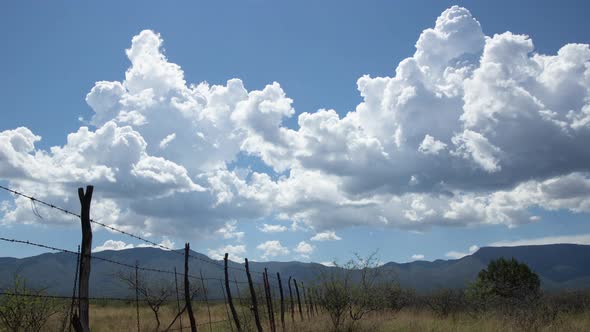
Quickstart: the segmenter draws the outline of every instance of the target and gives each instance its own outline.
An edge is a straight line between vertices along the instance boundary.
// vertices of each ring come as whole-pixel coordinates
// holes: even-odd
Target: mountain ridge
[[[590,288],[590,266],[585,262],[590,262],[590,245],[564,244],[504,247],[483,247],[474,253],[458,259],[427,261],[423,260],[403,263],[389,262],[382,265],[379,269],[389,269],[394,272],[402,287],[412,288],[419,292],[426,292],[439,288],[462,288],[474,280],[478,272],[486,266],[490,260],[501,257],[514,258],[527,264],[540,276],[544,290],[576,290]],[[44,253],[39,255],[23,258],[0,257],[0,290],[9,287],[15,275],[23,276],[30,287],[45,288],[49,294],[71,294],[76,264],[76,255],[65,253]],[[172,271],[177,270],[180,276],[184,267],[183,255],[173,254],[161,249],[148,247],[119,250],[109,250],[93,253],[96,257],[115,261],[134,266],[137,261],[141,267]],[[261,281],[261,272],[267,267],[270,276],[275,276],[278,271],[284,280],[292,277],[307,284],[314,282],[320,273],[338,268],[325,266],[318,263],[293,261],[285,262],[272,261],[264,262],[249,261],[254,281]],[[116,275],[123,273],[128,273],[131,269],[98,259],[92,260],[90,291],[93,296],[115,296],[120,297],[129,295],[129,291]],[[218,279],[223,278],[223,261],[219,261],[197,252],[191,250],[191,256],[198,258],[190,260],[189,274],[198,275],[202,273],[205,278]],[[230,278],[237,284],[246,281],[246,276],[241,263],[230,261]],[[218,285],[210,286],[212,296],[222,296],[221,287]],[[162,275],[154,273],[150,278],[169,280],[170,275]],[[220,289],[216,295],[214,288]]]

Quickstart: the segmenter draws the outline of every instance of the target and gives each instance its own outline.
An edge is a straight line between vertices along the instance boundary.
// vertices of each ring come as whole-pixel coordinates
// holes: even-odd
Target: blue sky
[[[590,243],[587,154],[589,82],[582,68],[588,68],[587,45],[589,41],[586,2],[511,1],[418,1],[400,3],[381,1],[277,1],[162,2],[42,3],[11,1],[0,4],[0,31],[3,47],[0,57],[1,132],[0,161],[7,167],[0,167],[2,183],[76,210],[76,186],[90,182],[97,186],[97,218],[160,241],[167,240],[179,245],[188,240],[196,250],[214,255],[231,245],[237,258],[328,261],[379,249],[381,260],[407,261],[422,255],[428,260],[457,257],[474,247],[526,239],[535,243],[562,241]],[[29,205],[0,192],[3,203],[0,235],[75,249],[79,236],[78,225],[69,218],[41,210],[42,220],[31,214]],[[236,77],[250,95],[241,108],[220,97],[234,116],[212,124],[200,124],[201,102],[218,115],[211,92],[191,90],[190,84],[226,85]],[[377,103],[360,112],[357,106],[365,101],[356,84],[361,76],[401,78],[380,92],[377,80],[369,80],[364,94],[376,97]],[[119,151],[101,140],[138,136],[148,145]],[[187,95],[186,112],[193,112],[193,128],[165,112],[180,112],[171,100]],[[469,11],[455,11],[462,19],[436,30],[436,19],[455,3]],[[0,256],[26,256],[40,252],[34,249],[0,243]],[[115,114],[108,106],[118,85],[101,85],[88,103],[86,98],[98,81],[119,82],[125,91],[117,96]],[[133,240],[97,229],[94,246],[113,240],[137,245]],[[423,76],[416,78],[409,67],[395,74],[400,62],[412,56]],[[494,81],[517,82],[508,91],[527,91],[526,96],[505,96]],[[563,53],[560,58],[535,59],[534,54],[552,56],[569,43],[587,44]],[[80,134],[79,127],[88,126],[91,133],[109,127],[116,137]],[[28,142],[43,137],[30,149],[18,149],[16,135]],[[434,37],[424,37],[419,56],[415,46],[424,30],[434,28]],[[506,66],[502,76],[483,65],[485,61]],[[263,224],[284,226],[282,232],[262,232]],[[174,63],[181,68],[186,84],[180,87],[176,69],[166,65]],[[144,114],[149,125],[130,119],[133,111]],[[328,241],[311,241],[316,234],[337,234]],[[88,153],[81,150],[85,140],[100,147]],[[410,106],[405,106],[397,89],[410,93]],[[68,134],[79,132],[79,140],[66,146]],[[522,116],[508,105],[520,105],[530,115]],[[131,48],[138,50],[134,63],[124,51]],[[528,35],[534,46],[529,51],[520,34]],[[431,122],[424,116],[419,112],[438,112]],[[27,127],[30,134],[12,132],[16,127]],[[316,113],[320,109],[334,109],[338,119],[328,112]],[[303,128],[299,114],[310,113]],[[159,100],[140,93],[150,89]],[[332,123],[335,132],[319,130]],[[564,77],[555,68],[573,71]],[[270,111],[260,104],[261,99],[271,104]],[[49,150],[52,146],[64,147],[60,153]],[[445,77],[444,68],[459,75]],[[264,90],[275,81],[281,87]],[[169,147],[162,140],[172,134]],[[153,58],[141,53],[160,52]],[[159,39],[163,48],[152,47]]]

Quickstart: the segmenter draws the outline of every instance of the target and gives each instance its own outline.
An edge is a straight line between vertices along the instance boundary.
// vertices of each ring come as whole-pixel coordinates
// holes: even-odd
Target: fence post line
[[[245,267],[247,275],[249,286],[252,304],[252,309],[254,313],[255,321],[257,328],[258,331],[261,332],[263,331],[260,321],[256,296],[256,292],[255,292],[249,267],[248,260],[249,259],[245,258]]]
[[[80,258],[79,285],[78,295],[79,297],[78,305],[79,319],[80,326],[84,332],[90,332],[89,321],[89,281],[91,266],[92,231],[90,221],[90,209],[93,191],[94,186],[88,185],[85,193],[83,188],[78,188],[78,194],[81,206],[81,214],[80,214],[82,233],[81,253]]]
[[[295,287],[297,297],[298,307],[300,315],[300,317],[302,321],[304,320],[304,316],[303,315],[301,302],[299,290],[298,285],[296,279],[293,279],[293,280]]]
[[[281,320],[281,326],[283,331],[285,331],[285,327],[284,310],[284,297],[282,283],[281,279],[280,274],[281,273],[277,272],[277,276],[279,288],[280,296],[280,300]]]
[[[135,266],[135,297],[136,307],[137,327],[137,331],[140,332],[140,324],[139,305],[139,300],[138,277],[138,261],[136,261]]]
[[[238,332],[242,332],[241,326],[239,321],[239,317],[234,306],[230,288],[230,285],[228,269],[228,253],[225,253],[224,260],[224,267],[225,285],[227,296],[229,306]]]
[[[292,291],[291,282],[292,277],[290,276],[288,280],[288,284],[290,301],[290,309],[292,322],[296,322],[295,321],[294,315],[295,317],[294,310],[294,303]]]
[[[202,287],[204,296],[205,303],[207,307],[208,316],[208,320],[210,329],[210,331],[212,331],[211,314],[211,313],[208,300],[207,289],[205,285],[203,276],[201,268],[199,271],[201,282]],[[207,285],[208,287],[208,282]]]
[[[197,332],[197,327],[192,308],[192,303],[189,279],[188,278],[189,263],[188,262],[190,247],[189,243],[185,243],[184,271],[184,289],[186,306],[188,313],[191,326],[191,332]]]
[[[180,300],[178,284],[177,273],[176,267],[174,267],[175,283],[176,292],[177,304],[177,311],[180,312]],[[180,330],[182,331],[183,328],[182,323],[182,316],[181,314],[179,318]]]

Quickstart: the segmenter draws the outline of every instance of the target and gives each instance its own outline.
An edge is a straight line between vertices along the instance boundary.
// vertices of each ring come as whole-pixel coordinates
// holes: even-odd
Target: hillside
[[[460,288],[475,278],[477,274],[492,259],[500,257],[513,257],[528,264],[541,278],[543,288],[547,290],[574,289],[590,288],[590,267],[587,263],[590,259],[590,246],[567,244],[509,247],[484,247],[473,254],[456,260],[417,261],[408,263],[389,262],[381,267],[393,270],[403,287],[413,288],[420,292],[424,292],[441,287]],[[65,253],[48,253],[20,259],[12,258],[0,258],[0,288],[4,288],[10,284],[13,276],[17,274],[26,278],[28,285],[32,287],[45,287],[50,294],[71,294],[76,265],[75,256]],[[133,265],[138,261],[140,266],[165,270],[183,270],[183,257],[157,248],[135,248],[118,251],[105,251],[94,254],[95,256]],[[119,280],[116,274],[133,272],[130,269],[94,259],[92,263],[91,274],[91,295],[126,297],[131,293]],[[285,280],[290,276],[305,282],[312,282],[318,274],[330,268],[314,263],[290,262],[250,262],[251,270],[261,272],[266,267],[273,276],[279,271]],[[223,271],[219,266],[220,262],[198,253],[192,252],[197,259],[191,259],[190,274],[197,275],[202,272],[205,278],[223,278]],[[211,297],[221,297],[219,281],[210,279]],[[230,269],[230,276],[238,282],[247,280],[245,273],[236,269]],[[164,279],[173,282],[174,276],[150,272],[148,278]],[[232,261],[230,267],[241,268],[244,266]],[[253,273],[253,278],[259,281],[262,276],[258,273]]]

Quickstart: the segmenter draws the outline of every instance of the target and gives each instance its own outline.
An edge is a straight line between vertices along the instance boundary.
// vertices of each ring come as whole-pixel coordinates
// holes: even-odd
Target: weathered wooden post
[[[290,276],[288,280],[288,284],[290,300],[290,309],[292,322],[296,322],[295,321],[294,315],[295,317],[294,310],[294,301],[292,292],[291,281],[292,277]]]
[[[258,311],[258,307],[256,295],[254,288],[247,258],[245,258],[245,266],[248,280],[251,297],[252,303],[252,309],[254,313],[255,321],[257,328],[258,331],[261,332],[263,331]]]
[[[293,279],[293,280],[295,287],[297,297],[298,307],[300,315],[301,320],[303,321],[304,319],[303,315],[301,302],[299,290],[298,285],[296,279]]]
[[[231,293],[228,269],[228,253],[225,253],[224,260],[224,269],[225,281],[225,285],[227,296],[228,301],[233,318],[238,332],[242,332],[241,326],[239,321],[239,317],[234,306]]]
[[[80,261],[79,288],[78,293],[79,299],[78,303],[79,307],[79,327],[81,327],[83,332],[89,332],[89,281],[91,266],[91,258],[92,232],[90,220],[90,209],[93,190],[93,186],[90,185],[86,187],[86,193],[83,188],[78,188],[78,194],[81,205],[81,219],[82,237]]]
[[[267,305],[269,321],[271,332],[276,332],[276,328],[274,316],[274,311],[272,301],[272,295],[269,281],[267,268],[265,268],[264,271],[263,275],[265,290]]]
[[[177,306],[177,312],[179,313],[181,312],[180,305],[180,300],[178,284],[177,272],[176,267],[174,267],[175,283],[176,292]],[[184,329],[183,328],[182,321],[182,315],[180,315],[179,318],[180,330]]]
[[[135,297],[137,326],[137,331],[140,332],[140,323],[139,304],[139,288],[138,281],[139,283],[138,270],[138,261],[136,261],[135,266]]]
[[[210,307],[209,305],[207,292],[207,287],[205,286],[202,270],[199,270],[200,278],[204,296],[205,303],[207,307],[208,317],[209,326],[209,330],[212,331],[212,324]]]
[[[188,274],[189,266],[188,260],[189,256],[190,247],[189,243],[186,243],[185,246],[184,269],[184,288],[186,307],[188,314],[191,326],[191,332],[197,332],[197,327],[195,319],[192,308],[192,301]]]
[[[285,331],[285,327],[284,310],[284,297],[282,284],[280,274],[281,273],[277,272],[277,276],[279,288],[280,296],[280,301],[281,321],[281,326],[283,331]]]

